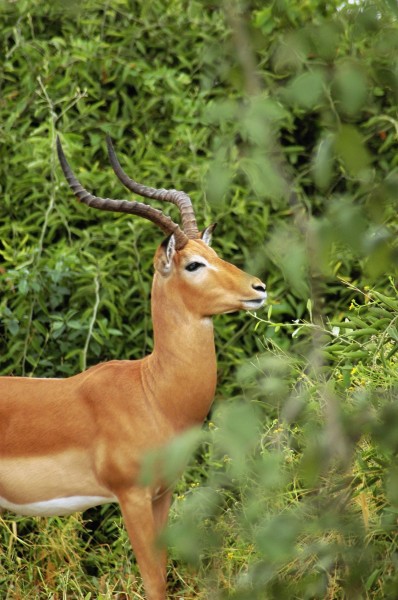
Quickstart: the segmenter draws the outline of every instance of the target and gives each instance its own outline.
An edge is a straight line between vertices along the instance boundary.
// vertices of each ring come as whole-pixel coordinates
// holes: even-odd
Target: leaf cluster
[[[118,0],[101,4],[93,0],[43,3],[38,0],[0,1],[0,367],[6,375],[68,376],[91,364],[112,358],[138,358],[149,352],[152,344],[149,303],[153,253],[160,239],[150,224],[134,218],[91,211],[74,201],[56,162],[55,141],[58,132],[77,176],[92,193],[106,197],[126,197],[108,165],[103,138],[110,133],[126,172],[153,187],[180,188],[191,194],[200,225],[220,220],[215,246],[225,258],[268,281],[269,315],[222,317],[216,321],[220,379],[217,399],[223,401],[213,414],[195,460],[180,483],[168,537],[178,557],[200,566],[199,574],[171,565],[170,594],[176,597],[275,598],[395,598],[395,566],[396,472],[391,465],[396,446],[396,278],[398,161],[395,149],[398,127],[397,11],[393,2],[377,0],[356,3],[291,0],[214,2],[195,0]],[[137,593],[125,537],[112,510],[101,508],[87,516],[84,529],[79,521],[64,521],[58,538],[55,531],[62,521],[4,520],[1,589],[8,598],[44,596],[56,587],[76,597],[110,597],[112,593]],[[197,438],[188,436],[167,451],[170,478],[178,470]],[[81,569],[75,564],[84,547],[88,555]],[[12,587],[3,569],[12,574]],[[65,564],[68,547],[70,570]]]

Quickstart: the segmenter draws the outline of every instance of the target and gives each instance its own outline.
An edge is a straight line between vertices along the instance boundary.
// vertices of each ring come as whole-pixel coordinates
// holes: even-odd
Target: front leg
[[[152,503],[154,520],[155,522],[156,538],[160,535],[166,526],[169,513],[172,496],[172,490],[167,490],[158,497],[154,499]],[[167,569],[167,552],[166,547],[158,547],[159,556],[165,573]]]
[[[155,521],[154,512],[158,513],[153,504],[151,491],[147,488],[134,487],[121,491],[117,495],[128,534],[140,571],[148,600],[166,600],[166,574],[165,553],[156,547],[156,540],[159,530],[158,514]]]

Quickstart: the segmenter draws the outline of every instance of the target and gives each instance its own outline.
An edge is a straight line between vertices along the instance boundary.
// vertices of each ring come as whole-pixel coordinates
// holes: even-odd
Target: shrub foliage
[[[220,221],[215,247],[228,259],[267,280],[270,304],[262,314],[225,316],[216,321],[220,379],[216,407],[205,428],[195,458],[179,484],[167,538],[175,559],[170,564],[170,597],[258,599],[305,598],[396,598],[396,522],[398,497],[396,480],[398,304],[396,291],[398,158],[396,154],[398,82],[398,12],[393,1],[378,0],[353,3],[292,0],[211,2],[196,0],[135,0],[50,2],[0,0],[1,45],[0,78],[0,372],[5,375],[68,376],[97,362],[114,358],[139,358],[150,351],[152,345],[149,302],[153,250],[161,240],[152,225],[134,217],[93,212],[73,200],[55,159],[55,139],[58,132],[76,173],[86,187],[102,197],[125,197],[107,162],[104,139],[110,133],[127,173],[151,186],[183,189],[191,195],[200,223]],[[103,507],[77,519],[3,519],[0,576],[1,595],[7,598],[75,598],[140,596],[128,543],[115,508]],[[194,445],[197,436],[180,439],[170,451],[171,470]]]

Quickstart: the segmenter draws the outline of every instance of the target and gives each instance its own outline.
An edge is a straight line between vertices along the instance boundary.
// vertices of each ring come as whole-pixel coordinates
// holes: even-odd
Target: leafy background
[[[396,598],[398,484],[396,464],[398,419],[396,350],[398,341],[396,280],[398,160],[397,156],[398,40],[396,4],[390,0],[351,2],[313,0],[235,1],[137,0],[51,2],[1,0],[0,103],[0,370],[3,375],[68,376],[92,364],[113,358],[138,358],[151,351],[150,294],[153,252],[161,239],[151,224],[130,217],[89,211],[75,202],[64,181],[55,157],[55,137],[58,132],[77,175],[90,190],[105,197],[126,197],[107,163],[104,139],[110,133],[127,173],[153,186],[182,188],[191,195],[200,224],[219,221],[214,247],[227,259],[268,281],[269,306],[259,314],[221,317],[215,320],[220,379],[215,406],[201,435],[185,435],[170,451],[171,466],[195,448],[195,457],[179,482],[166,539],[171,553],[168,578],[170,598],[303,599]],[[0,588],[3,598],[143,598],[137,569],[116,507],[104,507],[65,519],[2,518]]]

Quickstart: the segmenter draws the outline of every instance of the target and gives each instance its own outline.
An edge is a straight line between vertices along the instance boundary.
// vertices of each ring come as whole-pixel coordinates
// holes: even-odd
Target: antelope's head
[[[182,302],[191,313],[203,317],[240,310],[256,310],[265,304],[266,296],[265,285],[258,279],[249,275],[231,264],[221,259],[210,246],[214,225],[209,226],[203,231],[199,233],[191,200],[185,192],[174,190],[156,189],[140,184],[128,177],[121,167],[114,150],[111,140],[107,137],[108,154],[113,170],[121,182],[131,191],[143,197],[174,203],[178,208],[181,216],[181,227],[159,210],[140,202],[102,198],[92,195],[78,182],[66,159],[59,138],[57,138],[57,148],[59,160],[65,176],[72,190],[79,201],[98,209],[139,215],[151,221],[159,227],[167,236],[157,250],[154,258],[155,276],[154,285],[163,290],[167,296]]]

